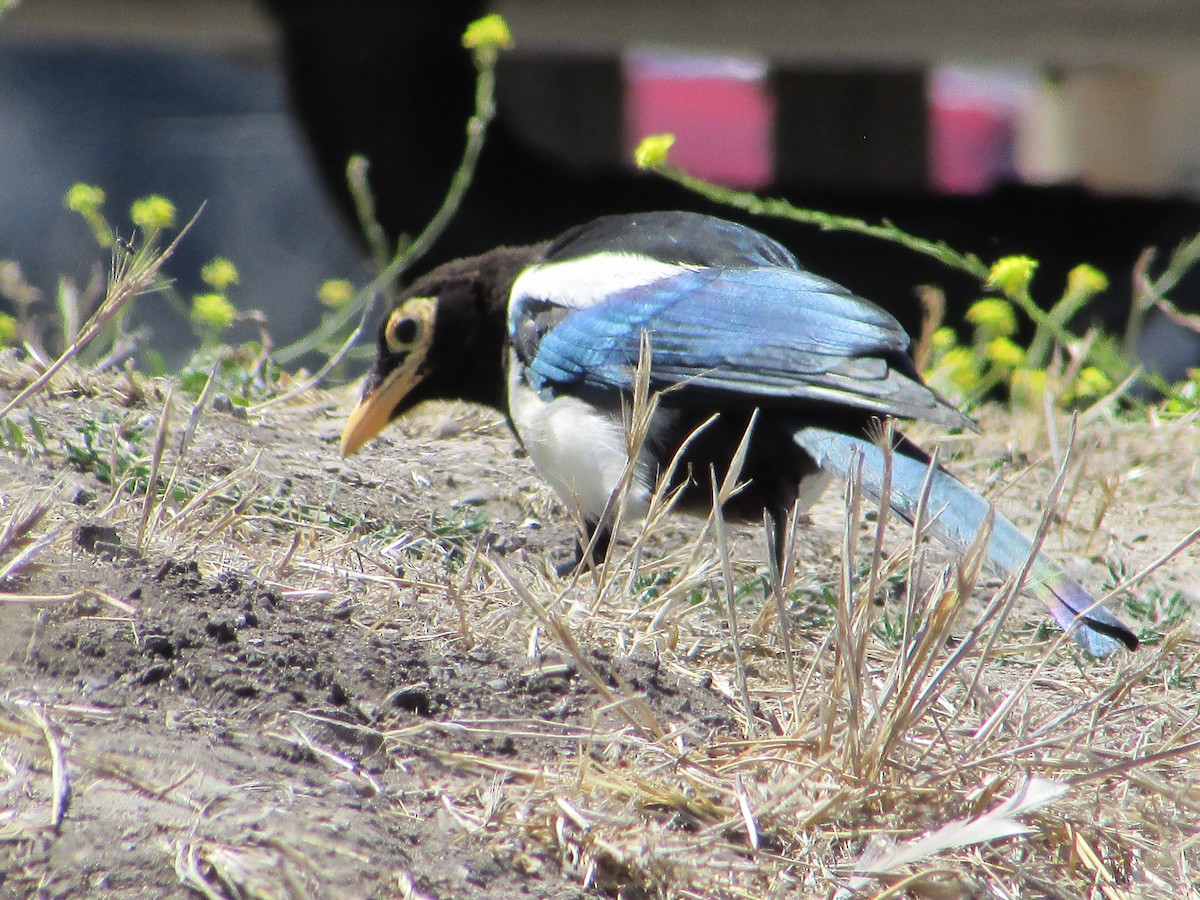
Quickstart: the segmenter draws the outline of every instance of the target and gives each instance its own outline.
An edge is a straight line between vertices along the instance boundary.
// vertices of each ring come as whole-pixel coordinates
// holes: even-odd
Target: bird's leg
[[[793,501],[790,512],[786,507],[768,507],[764,514],[768,547],[771,587],[779,622],[779,628],[790,679],[795,690],[794,667],[791,642],[791,621],[784,592],[785,565],[788,561],[787,538],[794,533],[794,527],[800,503]],[[789,518],[793,528],[788,528]]]
[[[768,550],[768,561],[770,578],[774,586],[781,589],[782,585],[785,558],[786,524],[786,515],[783,510],[770,508],[764,512]]]
[[[764,523],[767,541],[770,572],[772,582],[781,588],[787,575],[785,568],[789,561],[789,539],[794,537],[799,517],[807,503],[794,493],[780,491],[771,503],[764,509]]]
[[[612,526],[591,522],[585,522],[585,531],[588,536],[587,545],[581,538],[577,538],[572,556],[554,566],[556,574],[560,577],[569,576],[582,566],[583,569],[591,569],[606,559],[612,536]],[[588,544],[592,544],[592,553],[585,558]]]

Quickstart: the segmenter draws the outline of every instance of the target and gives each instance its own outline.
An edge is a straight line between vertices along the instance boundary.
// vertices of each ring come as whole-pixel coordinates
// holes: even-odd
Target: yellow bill
[[[436,299],[427,297],[408,298],[394,310],[384,322],[381,335],[385,352],[377,363],[376,376],[380,379],[378,385],[367,391],[350,415],[343,430],[340,447],[343,458],[352,455],[386,428],[394,416],[396,409],[423,379],[422,368],[432,341],[433,325],[436,314]]]

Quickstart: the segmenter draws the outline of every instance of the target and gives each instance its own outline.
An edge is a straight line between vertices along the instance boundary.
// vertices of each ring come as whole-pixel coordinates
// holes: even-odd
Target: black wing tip
[[[1105,637],[1118,642],[1130,651],[1136,651],[1140,646],[1140,641],[1138,637],[1130,628],[1119,622],[1104,622],[1086,615],[1082,619],[1080,626]]]
[[[982,429],[973,419],[953,406],[947,403],[943,403],[939,405],[939,415],[937,422],[951,429],[961,429],[976,434],[982,434]]]

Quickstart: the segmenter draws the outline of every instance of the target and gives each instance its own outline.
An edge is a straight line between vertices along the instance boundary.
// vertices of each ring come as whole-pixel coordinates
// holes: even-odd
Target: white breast
[[[510,357],[508,392],[509,410],[516,429],[537,470],[567,505],[575,509],[586,522],[595,523],[601,518],[611,496],[620,484],[628,462],[627,444],[621,412],[600,410],[574,397],[562,395],[543,400],[520,376],[520,364],[513,353]],[[625,516],[635,518],[645,514],[654,485],[657,466],[653,454],[655,443],[650,439],[639,456],[625,499]],[[661,412],[651,438],[666,422]]]

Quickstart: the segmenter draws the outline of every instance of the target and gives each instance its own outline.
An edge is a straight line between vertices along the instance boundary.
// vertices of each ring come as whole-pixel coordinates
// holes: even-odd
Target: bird
[[[460,399],[500,409],[540,475],[586,527],[567,569],[605,557],[612,536],[614,494],[623,489],[626,514],[644,514],[660,475],[671,473],[685,503],[712,505],[714,479],[740,456],[742,488],[722,503],[723,515],[771,521],[775,553],[794,504],[811,505],[832,477],[858,479],[864,493],[913,524],[925,509],[926,534],[963,553],[990,522],[986,564],[1001,579],[1020,574],[1034,548],[1030,539],[917,445],[897,433],[891,453],[880,445],[881,422],[923,420],[953,429],[977,429],[974,422],[924,383],[910,354],[911,338],[886,310],[804,267],[786,247],[753,228],[709,215],[680,210],[603,216],[534,246],[506,247],[440,265],[404,288],[379,327],[377,356],[341,436],[341,453],[348,457],[407,411],[427,400]],[[1138,637],[1047,554],[1038,551],[1025,586],[1085,651],[1098,658],[1138,646]],[[639,361],[657,400],[639,448],[626,438]]]

